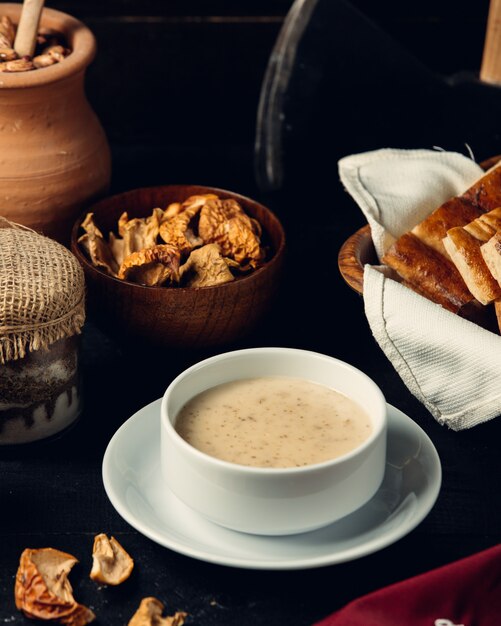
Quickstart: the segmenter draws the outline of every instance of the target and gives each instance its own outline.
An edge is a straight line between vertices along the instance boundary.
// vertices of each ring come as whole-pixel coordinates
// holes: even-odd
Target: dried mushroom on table
[[[76,601],[73,596],[73,590],[68,578],[69,573],[78,560],[72,555],[53,548],[26,549],[22,552],[16,577],[14,593],[16,606],[28,618],[58,623],[68,626],[85,626],[95,620],[96,616],[92,610]],[[130,576],[134,567],[134,560],[114,537],[109,538],[104,532],[95,536],[92,553],[93,562],[90,577],[94,581],[107,585],[118,585],[127,580]],[[144,597],[127,626],[184,626],[188,613],[178,610],[172,615],[163,617],[164,604],[155,597]]]
[[[150,216],[142,218],[130,218],[125,211],[118,220],[117,233],[111,232],[106,239],[94,220],[94,213],[88,213],[81,226],[85,233],[78,240],[93,265],[116,278],[148,286],[183,287],[204,287],[227,283],[260,267],[265,262],[266,252],[262,242],[262,228],[258,221],[246,214],[242,207],[236,200],[220,198],[213,194],[202,194],[169,204],[165,209],[154,208]]]
[[[71,585],[68,578],[69,573],[78,560],[71,555],[53,548],[43,548],[41,549],[26,549],[22,553],[15,583],[15,599],[16,607],[23,612],[26,617],[42,620],[48,620],[71,626],[83,626],[95,620],[95,614],[88,608],[80,604],[74,599]]]
[[[164,604],[154,597],[143,598],[138,609],[129,622],[127,626],[183,626],[188,613],[182,612],[176,612],[173,616],[161,617],[164,610]]]
[[[115,586],[120,584],[129,578],[132,572],[134,565],[134,561],[123,547],[114,537],[108,538],[106,534],[102,533],[95,536],[92,553],[93,563],[90,575],[91,579],[102,584]]]

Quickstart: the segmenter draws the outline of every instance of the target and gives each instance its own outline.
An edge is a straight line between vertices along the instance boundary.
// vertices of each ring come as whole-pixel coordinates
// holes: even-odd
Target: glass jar
[[[0,446],[31,442],[50,437],[64,430],[77,419],[81,411],[81,389],[79,371],[79,335],[85,319],[83,271],[77,259],[62,245],[25,227],[0,217],[0,350]]]
[[[57,341],[46,349],[30,352],[23,358],[0,365],[0,445],[27,443],[46,438],[58,433],[74,423],[81,413],[81,384],[79,372],[79,337],[74,335]]]

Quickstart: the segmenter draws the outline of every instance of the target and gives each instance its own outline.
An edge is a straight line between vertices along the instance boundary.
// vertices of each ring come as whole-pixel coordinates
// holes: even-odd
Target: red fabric
[[[501,543],[499,545],[453,563],[387,587],[357,599],[318,623],[314,626],[501,626]]]

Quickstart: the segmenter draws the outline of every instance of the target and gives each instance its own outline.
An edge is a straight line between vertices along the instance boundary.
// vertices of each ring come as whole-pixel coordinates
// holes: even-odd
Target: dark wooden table
[[[273,310],[254,333],[237,344],[200,352],[176,353],[114,342],[89,321],[82,337],[82,366],[85,388],[85,411],[78,424],[61,438],[34,446],[0,451],[0,624],[31,624],[16,611],[13,597],[14,577],[23,548],[51,546],[72,553],[81,561],[70,575],[77,600],[94,608],[100,625],[125,626],[144,596],[153,595],[164,601],[170,611],[186,610],[192,626],[307,626],[362,594],[492,546],[501,540],[500,418],[458,434],[438,425],[424,407],[410,394],[373,339],[364,315],[362,299],[345,285],[337,270],[337,251],[346,238],[364,223],[361,213],[339,185],[336,168],[337,159],[350,151],[386,146],[390,140],[380,122],[366,119],[361,132],[358,114],[343,94],[342,123],[333,125],[320,155],[311,142],[304,151],[296,146],[294,164],[281,191],[264,196],[254,184],[252,145],[259,79],[281,19],[195,20],[173,17],[162,20],[132,18],[140,3],[123,2],[113,9],[130,17],[102,15],[101,3],[60,2],[56,5],[86,19],[101,38],[100,56],[89,76],[89,93],[112,141],[114,169],[113,192],[154,184],[193,183],[229,188],[267,203],[283,221],[288,241],[286,266]],[[379,384],[389,402],[407,413],[432,438],[443,464],[443,484],[437,503],[423,522],[403,539],[379,552],[348,563],[305,571],[265,572],[229,568],[201,562],[163,548],[136,532],[117,514],[104,493],[100,465],[109,440],[120,425],[142,406],[160,397],[172,378],[187,366],[220,350],[267,345],[307,348],[341,358],[362,369]],[[94,535],[103,531],[118,538],[133,556],[137,564],[131,579],[118,588],[99,588],[88,577]],[[394,145],[409,147],[433,146],[443,121],[420,120],[421,124],[399,128]],[[201,109],[194,98],[181,101],[168,97],[174,84],[180,93],[198,94],[198,86],[234,87],[236,98],[211,99]],[[153,52],[146,67],[141,57],[133,57],[134,72],[126,62],[120,70],[121,55],[130,41],[146,41],[137,35],[147,32]],[[472,145],[478,159],[501,152],[497,128],[483,145]],[[455,149],[470,138],[462,126],[454,126],[453,142],[442,147]],[[151,93],[142,86],[151,85],[162,71],[166,77]],[[160,4],[151,1],[144,10],[154,14]],[[202,56],[195,47],[212,41]],[[422,22],[414,29],[422,46]],[[323,120],[317,120],[316,130],[320,142]],[[289,2],[275,2],[282,15]],[[211,40],[208,25],[217,33]],[[245,66],[247,73],[233,70]]]

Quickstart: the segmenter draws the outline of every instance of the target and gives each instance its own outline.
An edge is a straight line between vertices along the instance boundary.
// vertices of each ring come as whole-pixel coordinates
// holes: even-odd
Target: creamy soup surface
[[[325,386],[301,379],[274,376],[233,381],[209,389],[196,396],[183,407],[176,418],[175,429],[186,441],[199,450],[214,457],[234,463],[251,466],[280,468],[302,466],[326,461],[347,453],[368,438],[372,430],[371,419],[360,406],[342,394]]]

